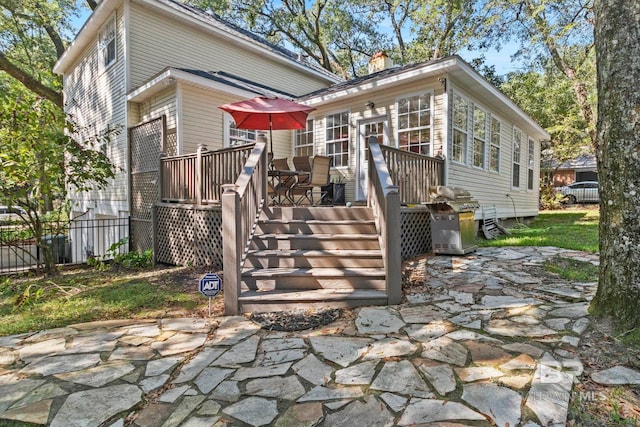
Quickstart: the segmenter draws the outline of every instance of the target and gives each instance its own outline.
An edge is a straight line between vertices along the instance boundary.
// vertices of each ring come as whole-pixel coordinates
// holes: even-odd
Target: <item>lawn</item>
[[[206,315],[207,300],[197,290],[198,279],[203,273],[198,269],[182,267],[161,267],[144,270],[131,270],[111,268],[104,271],[85,267],[62,270],[58,275],[48,277],[0,278],[0,336],[65,326],[72,324],[98,320],[171,317],[180,316]]]
[[[599,211],[596,207],[584,207],[580,206],[554,211],[542,211],[537,218],[529,225],[510,229],[511,235],[507,236],[503,235],[494,240],[477,239],[480,246],[552,246],[589,252],[594,253],[598,252],[598,233]]]
[[[161,267],[138,270],[130,270],[117,266],[109,266],[103,271],[88,267],[64,269],[57,275],[48,278],[42,277],[0,278],[0,336],[65,326],[72,324],[97,320],[186,316],[207,316],[207,300],[197,290],[198,280],[205,272],[209,272],[207,268]],[[596,252],[598,248],[598,209],[573,208],[562,211],[542,212],[538,218],[526,228],[512,230],[512,236],[505,236],[493,241],[478,239],[481,246],[555,246],[592,252]],[[566,279],[586,281],[596,280],[597,270],[589,265],[569,265],[564,258],[544,266],[549,270],[563,274],[573,274]],[[214,299],[213,314],[222,314],[222,294]]]

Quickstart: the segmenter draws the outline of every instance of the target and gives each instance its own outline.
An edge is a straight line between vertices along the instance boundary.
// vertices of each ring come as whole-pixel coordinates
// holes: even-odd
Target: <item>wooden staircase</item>
[[[241,272],[241,286],[238,301],[241,312],[262,311],[276,311],[297,308],[346,307],[387,304],[386,273],[372,209],[364,207],[267,207],[261,214]]]

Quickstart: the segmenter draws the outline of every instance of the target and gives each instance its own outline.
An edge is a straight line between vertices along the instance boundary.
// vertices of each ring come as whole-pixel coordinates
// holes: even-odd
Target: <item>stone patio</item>
[[[415,262],[425,278],[412,278],[412,285],[406,289],[406,303],[392,307],[365,307],[321,329],[298,332],[268,332],[243,317],[100,322],[0,338],[0,419],[55,426],[188,426],[393,426],[433,425],[448,426],[564,426],[572,388],[584,371],[575,349],[589,324],[587,306],[595,291],[595,283],[570,283],[534,274],[547,257],[562,256],[597,263],[597,256],[554,248],[483,248],[466,257],[438,256]],[[640,384],[640,372],[624,367],[613,367],[590,376],[599,385]]]

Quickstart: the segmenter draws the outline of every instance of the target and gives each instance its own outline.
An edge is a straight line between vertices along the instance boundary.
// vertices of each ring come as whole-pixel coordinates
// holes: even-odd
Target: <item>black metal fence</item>
[[[57,265],[68,264],[85,264],[89,258],[111,259],[115,254],[128,252],[129,248],[128,240],[129,236],[129,218],[110,219],[76,220],[61,222],[45,222],[41,224],[41,233],[35,233],[33,228],[19,221],[0,223],[0,274],[10,274],[42,269],[46,266],[48,260]]]

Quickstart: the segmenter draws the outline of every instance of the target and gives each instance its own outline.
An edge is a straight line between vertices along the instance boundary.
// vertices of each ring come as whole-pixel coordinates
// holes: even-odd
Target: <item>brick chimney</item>
[[[379,51],[372,56],[369,62],[368,68],[369,74],[370,74],[384,70],[393,67],[393,63],[384,51]]]

